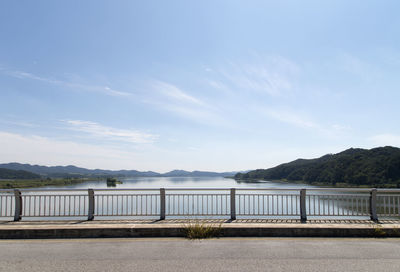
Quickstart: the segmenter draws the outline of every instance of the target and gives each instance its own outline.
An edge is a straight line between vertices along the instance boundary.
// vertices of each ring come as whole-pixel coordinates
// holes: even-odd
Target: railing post
[[[370,216],[371,220],[376,221],[378,221],[377,210],[377,190],[375,188],[370,191]]]
[[[300,216],[301,222],[305,222],[307,221],[306,204],[306,189],[301,189],[300,192]]]
[[[160,188],[160,220],[165,220],[166,212],[166,199],[165,190],[164,188]]]
[[[235,188],[231,188],[230,193],[230,204],[231,216],[231,220],[236,220],[236,191],[235,193],[236,189]]]
[[[22,197],[21,193],[18,189],[14,189],[15,201],[15,208],[14,221],[20,221],[22,217]]]
[[[88,199],[89,203],[88,208],[88,220],[90,221],[94,219],[94,210],[95,206],[94,191],[93,189],[88,189]]]

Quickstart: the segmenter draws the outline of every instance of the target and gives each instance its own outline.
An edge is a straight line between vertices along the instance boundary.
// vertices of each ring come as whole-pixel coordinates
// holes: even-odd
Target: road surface
[[[125,239],[92,239],[38,240],[0,240],[0,271],[147,271],[257,271],[400,271],[400,239],[394,239],[294,238],[225,238],[206,240],[189,240],[177,238],[127,238]]]

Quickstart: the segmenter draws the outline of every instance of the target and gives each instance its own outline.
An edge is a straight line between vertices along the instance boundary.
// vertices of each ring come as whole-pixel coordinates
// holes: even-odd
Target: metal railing
[[[358,193],[342,191],[328,192],[317,190],[309,191],[306,197],[307,211],[307,216],[371,216],[370,205],[370,199],[371,197],[370,192],[358,192]]]
[[[168,216],[226,216],[230,214],[230,196],[229,189],[166,189],[165,200],[165,215]]]
[[[17,190],[0,190],[0,218],[14,217],[15,222],[23,218],[84,217],[91,221],[96,217],[158,217],[162,220],[167,217],[230,217],[233,221],[237,217],[261,218],[268,217],[300,217],[303,222],[309,217],[342,217],[346,218],[367,217],[377,221],[378,217],[400,217],[400,189],[350,189],[328,188],[294,189],[253,189],[247,188],[233,189],[200,188],[196,189],[182,188],[160,189],[71,189],[49,190],[31,189]]]
[[[15,210],[15,198],[13,194],[12,195],[10,194],[0,193],[0,217],[9,217],[14,216]]]
[[[288,189],[283,191],[279,189],[274,190],[270,189],[266,190],[256,190],[252,189],[240,190],[238,188],[236,195],[236,212],[238,216],[300,216],[300,197],[299,190]]]
[[[119,190],[112,189],[110,190],[97,190],[93,197],[93,202],[96,203],[94,210],[93,216],[155,216],[160,215],[160,210],[159,206],[160,200],[160,190],[155,189]]]
[[[392,191],[394,190],[378,190],[378,193],[376,199],[376,212],[378,216],[383,216],[387,217],[394,216],[399,216],[400,214],[400,190]]]

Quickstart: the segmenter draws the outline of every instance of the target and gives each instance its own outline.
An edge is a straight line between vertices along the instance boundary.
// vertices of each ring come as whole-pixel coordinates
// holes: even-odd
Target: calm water
[[[45,189],[86,189],[90,188],[95,189],[155,189],[164,188],[168,189],[179,188],[191,189],[192,188],[218,188],[222,189],[237,188],[269,188],[273,189],[296,188],[309,188],[313,186],[300,184],[265,181],[257,181],[250,183],[240,182],[230,178],[216,177],[139,177],[120,179],[123,182],[114,186],[107,186],[106,180],[90,181],[73,185],[54,187],[45,187]],[[169,191],[166,197],[166,213],[172,218],[176,215],[183,215],[192,213],[207,214],[229,214],[230,204],[229,191],[196,191],[196,194],[210,194],[201,196],[176,195],[177,192]],[[136,196],[123,196],[127,191],[120,192],[121,196],[106,196],[107,192],[96,191],[96,207],[95,214],[99,215],[122,214],[133,214],[140,215],[144,214],[159,215],[159,197],[154,195],[152,196],[146,196],[150,191],[135,192]],[[237,196],[238,205],[237,209],[239,214],[241,212],[247,213],[254,209],[259,208],[254,206],[256,197],[243,196]],[[50,204],[51,199],[48,200],[49,206],[56,206],[50,209],[50,214],[61,204],[61,210],[65,209],[73,212],[73,214],[86,214],[71,201],[72,205],[69,204],[71,200],[63,197],[61,201],[57,201],[51,205]],[[267,206],[278,213],[278,208],[273,205],[283,204],[284,198],[280,197],[273,199],[278,203],[272,204],[273,200],[263,199],[258,198],[257,201],[262,201],[263,206]],[[295,201],[295,197],[288,197],[286,203],[294,207],[290,202]],[[37,200],[44,206],[47,200]],[[34,213],[33,200],[29,208]],[[183,193],[193,194],[193,191],[179,191]],[[36,208],[36,214],[41,208]],[[116,192],[110,194],[116,194]]]
[[[79,184],[65,186],[61,186],[53,187],[55,186],[43,187],[47,189],[59,189],[63,188],[74,189],[85,189],[90,188],[94,189],[117,188],[311,188],[316,186],[309,186],[311,185],[278,182],[264,181],[248,183],[239,182],[233,179],[220,177],[139,177],[135,178],[130,178],[120,179],[124,184],[118,184],[114,187],[107,187],[106,180],[96,181],[90,181]]]

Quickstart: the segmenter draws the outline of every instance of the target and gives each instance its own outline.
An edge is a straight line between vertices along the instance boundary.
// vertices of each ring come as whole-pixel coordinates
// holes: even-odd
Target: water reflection
[[[116,184],[115,188],[190,188],[272,188],[277,189],[282,188],[313,188],[314,186],[304,184],[300,184],[272,181],[256,181],[248,182],[238,181],[230,178],[218,177],[136,177],[134,178],[121,178],[122,184]],[[85,189],[89,188],[98,189],[107,189],[107,184],[106,180],[99,180],[97,181],[90,181],[78,184],[62,186],[49,186],[44,188],[51,189],[60,189],[64,188],[73,189]]]

